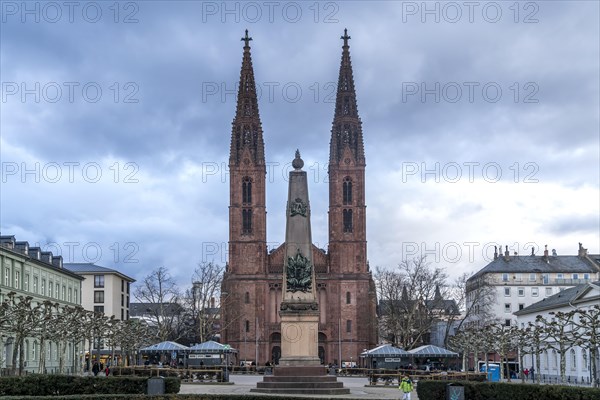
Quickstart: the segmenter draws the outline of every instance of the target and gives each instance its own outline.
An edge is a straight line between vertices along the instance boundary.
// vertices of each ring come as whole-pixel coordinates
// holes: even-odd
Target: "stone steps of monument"
[[[322,376],[264,376],[263,379],[264,382],[337,382],[337,376],[330,376],[324,375]]]
[[[334,395],[349,394],[351,389],[345,388],[254,388],[249,391],[253,392],[264,393],[289,394],[303,394],[326,395]]]
[[[317,382],[295,381],[279,381],[277,382],[257,382],[257,388],[288,388],[292,389],[297,388],[316,388],[320,389],[339,388],[343,388],[343,382]]]

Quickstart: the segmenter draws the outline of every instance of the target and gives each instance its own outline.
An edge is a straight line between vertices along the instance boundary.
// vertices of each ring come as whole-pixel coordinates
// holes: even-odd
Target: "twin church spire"
[[[361,165],[365,164],[362,125],[358,112],[353,74],[348,42],[351,38],[345,29],[344,34],[341,38],[343,41],[341,62],[339,74],[334,117],[330,143],[330,163],[338,164],[346,159],[344,150],[348,149],[355,165]],[[257,164],[265,164],[263,134],[258,107],[256,87],[250,49],[251,38],[246,30],[245,35],[240,41],[244,41],[242,66],[239,83],[236,112],[233,122],[230,155],[230,164],[234,165],[243,162],[241,155],[246,148],[249,152],[253,162]]]
[[[240,40],[244,41],[244,50],[238,92],[236,114],[232,124],[232,132],[230,154],[230,165],[237,165],[243,162],[251,162],[256,165],[264,165],[265,161],[264,152],[264,144],[262,127],[259,114],[256,87],[249,43],[253,39],[248,36],[248,30],[245,30],[245,36]]]

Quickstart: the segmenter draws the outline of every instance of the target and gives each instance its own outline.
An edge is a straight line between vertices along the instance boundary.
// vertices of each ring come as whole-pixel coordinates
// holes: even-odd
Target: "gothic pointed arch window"
[[[351,233],[353,230],[353,219],[352,210],[350,209],[344,209],[343,212],[343,232],[346,233]]]
[[[244,177],[242,181],[242,203],[245,204],[251,204],[252,202],[252,181],[250,177]]]
[[[252,210],[250,209],[242,209],[242,233],[245,234],[251,234],[252,232]]]
[[[352,181],[350,177],[345,177],[343,181],[342,190],[343,188],[343,203],[344,205],[348,205],[352,204],[353,193],[352,192]]]
[[[250,302],[250,296],[249,292],[245,292],[245,295],[244,300],[245,304],[249,304]]]

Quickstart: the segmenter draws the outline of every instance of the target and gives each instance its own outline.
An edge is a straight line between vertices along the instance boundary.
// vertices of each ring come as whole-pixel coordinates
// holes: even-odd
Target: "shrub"
[[[147,378],[134,376],[101,378],[88,376],[83,377],[63,375],[42,375],[32,374],[27,376],[17,377],[0,377],[0,396],[44,396],[98,394],[145,394],[147,390]],[[168,377],[165,381],[165,393],[178,393],[180,388],[180,378]]]
[[[417,393],[420,400],[437,400],[446,398],[446,388],[449,383],[462,384],[465,388],[465,399],[470,400],[536,400],[540,399],[549,400],[600,400],[600,389],[567,386],[549,385],[519,384],[500,383],[492,382],[483,383],[462,381],[420,381],[417,387]]]

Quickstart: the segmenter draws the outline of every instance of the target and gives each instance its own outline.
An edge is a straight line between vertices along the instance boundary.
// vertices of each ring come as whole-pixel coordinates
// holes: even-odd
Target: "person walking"
[[[413,385],[412,382],[409,377],[405,375],[402,379],[399,386],[399,390],[403,392],[402,400],[410,400],[411,393],[413,389]]]
[[[94,376],[97,376],[100,370],[100,367],[97,361],[95,362],[94,363],[92,369]]]
[[[526,367],[523,371],[523,372],[525,376],[525,380],[528,380],[529,372],[529,371]]]

